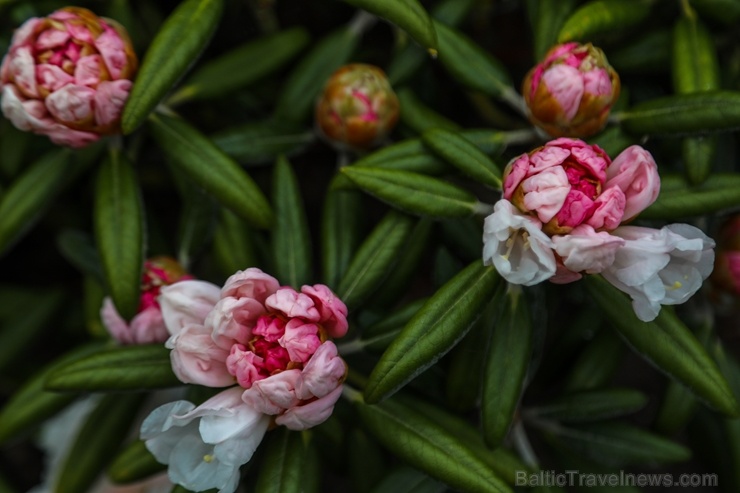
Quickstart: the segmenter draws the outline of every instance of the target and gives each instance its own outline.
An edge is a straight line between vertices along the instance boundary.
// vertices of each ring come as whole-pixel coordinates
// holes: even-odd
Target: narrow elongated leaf
[[[437,217],[452,217],[469,216],[479,210],[480,205],[474,196],[461,188],[441,180],[417,173],[399,170],[373,167],[349,166],[342,168],[341,172],[370,194],[396,208],[417,215]]]
[[[299,122],[305,120],[313,107],[315,99],[332,73],[349,60],[358,42],[358,34],[350,28],[341,28],[329,34],[319,41],[309,53],[305,55],[289,77],[280,94],[275,111],[279,120],[295,121]]]
[[[525,410],[528,416],[554,420],[566,423],[578,423],[596,421],[634,413],[644,407],[648,402],[647,396],[637,390],[624,388],[611,388],[613,389],[593,390],[567,394],[556,398],[543,405]]]
[[[273,178],[273,197],[276,216],[272,239],[272,246],[277,277],[284,283],[298,289],[304,284],[309,283],[312,278],[311,256],[311,246],[307,220],[298,182],[289,162],[282,155],[276,162]]]
[[[424,132],[421,140],[435,153],[467,175],[474,179],[500,191],[502,185],[501,172],[491,160],[472,143],[457,133],[440,128],[433,128]]]
[[[636,73],[645,74],[664,73],[670,70],[673,39],[672,30],[668,29],[651,28],[643,34],[635,37],[635,39],[624,43],[614,50],[610,50],[608,57],[609,63],[620,73]]]
[[[301,433],[284,428],[271,435],[264,461],[260,468],[255,493],[299,493],[303,491],[302,477],[305,460],[305,447],[301,437]]]
[[[604,311],[610,323],[639,354],[652,363],[671,378],[684,384],[697,396],[724,414],[737,417],[740,413],[737,403],[730,388],[714,362],[705,351],[701,344],[679,319],[667,308],[662,309],[654,322],[642,322],[636,316],[627,297],[600,276],[586,276],[585,280],[590,294]]]
[[[22,385],[13,395],[0,411],[0,443],[5,442],[32,429],[60,411],[76,399],[78,395],[71,393],[58,393],[46,391],[44,387],[46,379],[60,367],[85,355],[96,351],[102,346],[99,342],[82,346],[56,360],[43,368]]]
[[[731,131],[740,127],[740,91],[713,91],[669,96],[643,102],[615,116],[625,130],[631,133],[641,135],[666,135],[703,134],[714,131]]]
[[[73,265],[83,273],[91,276],[101,283],[104,283],[104,277],[100,257],[95,247],[93,238],[88,234],[84,232],[76,230],[65,230],[57,238],[57,245],[62,255]]]
[[[658,414],[655,420],[655,429],[659,432],[666,435],[673,435],[684,429],[693,416],[697,408],[697,400],[686,387],[674,381],[669,381],[666,387]]]
[[[687,137],[683,139],[681,146],[687,178],[691,184],[699,185],[705,182],[712,172],[712,166],[716,153],[718,142],[717,135],[709,135],[698,137]]]
[[[407,241],[415,223],[414,219],[404,214],[393,211],[386,215],[365,240],[356,253],[339,283],[337,292],[340,298],[350,307],[357,306],[379,287],[398,259],[401,249]]]
[[[358,493],[369,493],[373,486],[379,482],[383,477],[387,468],[386,453],[376,441],[359,428],[351,429],[348,435],[348,445],[349,455],[348,459],[349,467],[348,466],[349,475],[352,481],[352,491]]]
[[[176,386],[181,384],[172,371],[169,350],[160,344],[153,345],[123,346],[101,350],[95,353],[85,355],[58,367],[48,375],[45,386],[48,390],[63,391],[105,391],[150,389]]]
[[[366,401],[374,404],[388,397],[417,376],[450,350],[465,334],[480,314],[484,305],[493,295],[499,281],[498,273],[491,267],[485,267],[479,260],[471,264],[436,292],[408,324],[385,352],[371,374],[365,390]]]
[[[730,26],[734,26],[740,18],[740,3],[735,0],[691,0],[691,6],[697,9],[702,15]]]
[[[552,430],[559,437],[563,444],[572,450],[599,463],[617,467],[630,464],[651,465],[685,461],[691,457],[691,451],[682,445],[636,427],[621,423],[605,423],[601,424],[584,425],[577,428],[573,427],[557,427]]]
[[[510,289],[505,299],[502,315],[491,336],[489,351],[485,364],[482,391],[481,418],[484,436],[489,446],[495,448],[499,446],[505,437],[510,427],[521,395],[523,391],[527,370],[532,354],[532,324],[527,304],[521,289]]]
[[[322,256],[322,274],[324,282],[333,289],[337,288],[350,262],[361,239],[361,228],[363,213],[361,205],[363,195],[356,191],[329,190],[325,199],[323,212],[321,236]],[[338,174],[337,178],[342,178]]]
[[[144,58],[121,117],[121,127],[125,135],[131,133],[145,121],[151,112],[189,68],[208,43],[218,23],[223,7],[223,0],[184,0],[167,19],[152,42]]]
[[[714,213],[737,207],[740,203],[740,175],[735,173],[714,173],[702,185],[694,187],[689,186],[681,176],[671,175],[661,178],[664,185],[658,198],[650,207],[641,213],[641,218],[650,219],[656,218],[665,219],[675,219]]]
[[[220,214],[219,223],[214,234],[213,248],[216,260],[225,274],[230,275],[235,272],[253,266],[258,266],[257,254],[254,242],[254,231],[242,220],[227,209],[222,209]]]
[[[182,119],[161,115],[156,115],[151,118],[151,129],[162,149],[172,160],[173,165],[186,174],[221,203],[257,227],[268,228],[272,221],[272,211],[266,198],[254,181],[232,160],[216,147],[213,143]]]
[[[134,316],[138,310],[144,245],[144,220],[140,194],[136,177],[132,166],[121,153],[113,151],[100,168],[97,181],[94,213],[95,235],[108,291],[120,315],[127,320]]]
[[[48,153],[34,163],[18,177],[2,195],[0,202],[0,253],[4,252],[27,231],[32,227],[56,196],[60,192],[72,170],[68,152],[57,150]]]
[[[434,21],[439,41],[439,60],[446,70],[465,87],[476,90],[493,97],[501,97],[504,93],[513,91],[509,77],[501,63],[473,41],[462,33],[440,22]]]
[[[107,470],[107,476],[113,482],[119,484],[125,484],[141,480],[159,472],[163,471],[167,469],[167,465],[159,463],[149,451],[142,440],[135,440],[123,449],[113,460]]]
[[[569,392],[600,388],[608,384],[617,369],[626,351],[626,347],[615,333],[609,330],[600,330],[596,336],[580,354],[566,379],[565,391]]]
[[[229,128],[211,136],[211,139],[215,145],[227,154],[240,162],[250,164],[264,164],[273,162],[281,154],[288,156],[298,152],[316,140],[316,134],[301,125],[269,120],[256,123],[249,123],[235,127]]]
[[[418,43],[426,48],[434,55],[437,51],[437,40],[433,24],[429,15],[418,0],[343,0],[354,6],[368,11],[393,23],[410,34]]]
[[[511,492],[510,488],[492,473],[491,469],[454,435],[412,408],[393,400],[389,400],[376,405],[356,403],[356,410],[364,426],[382,443],[400,457],[415,467],[459,490],[474,493],[496,493]]]
[[[372,493],[385,493],[389,492],[400,493],[444,493],[447,489],[445,485],[418,471],[409,467],[402,467],[393,471],[380,482],[372,491]]]
[[[199,187],[191,181],[176,175],[174,180],[178,185],[183,205],[183,209],[180,216],[177,232],[177,260],[184,268],[188,269],[193,258],[198,256],[211,242],[216,224],[216,218],[218,207],[213,198],[209,196]]]
[[[558,35],[566,19],[568,18],[576,4],[575,0],[536,0],[527,4],[528,8],[534,5],[535,11],[534,16],[530,14],[534,44],[534,57],[536,61],[542,60],[549,49],[556,44]]]
[[[364,349],[375,352],[383,352],[397,336],[408,322],[426,302],[428,298],[422,298],[412,302],[393,312],[377,323],[366,328],[362,331],[359,345]],[[354,344],[354,341],[347,344],[350,345]]]
[[[121,442],[129,433],[129,427],[136,417],[138,409],[146,394],[132,394],[126,395],[110,394],[104,396],[88,418],[75,439],[74,444],[63,461],[54,491],[58,493],[78,493],[82,491],[87,491],[103,470],[114,457]]]
[[[177,92],[167,102],[172,105],[188,100],[201,100],[223,96],[237,89],[245,87],[261,78],[266,76],[283,66],[305,48],[310,39],[309,33],[303,27],[293,27],[246,43],[207,63],[194,72]]]
[[[417,132],[421,133],[430,128],[442,128],[452,130],[458,130],[459,126],[423,103],[410,88],[403,88],[396,92],[402,109],[401,118],[402,123]]]
[[[635,26],[648,17],[652,6],[653,0],[591,0],[580,7],[566,20],[558,36],[558,43],[576,40],[588,40],[596,36],[626,30]]]

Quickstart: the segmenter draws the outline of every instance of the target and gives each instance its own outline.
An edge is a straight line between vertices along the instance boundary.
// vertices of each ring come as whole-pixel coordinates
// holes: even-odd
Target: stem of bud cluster
[[[343,384],[342,395],[351,402],[356,403],[364,403],[363,394],[346,384]]]
[[[514,145],[529,144],[540,140],[540,137],[535,128],[528,128],[526,129],[499,132],[502,137],[501,142],[508,146],[509,145]]]
[[[348,27],[349,32],[355,36],[360,36],[379,19],[375,16],[363,10],[358,10],[354,17],[350,21]]]
[[[368,341],[364,341],[360,339],[356,339],[351,341],[336,344],[338,353],[342,356],[345,356],[359,352],[363,350],[367,344]]]
[[[526,118],[528,118],[528,109],[524,100],[522,96],[512,87],[506,87],[502,92],[500,97],[502,101],[506,102],[510,106]]]
[[[476,202],[473,207],[473,213],[479,215],[487,216],[493,213],[494,206],[493,205],[481,202]]]

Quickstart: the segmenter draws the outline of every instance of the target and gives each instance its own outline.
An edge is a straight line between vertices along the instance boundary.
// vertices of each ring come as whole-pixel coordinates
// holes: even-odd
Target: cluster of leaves
[[[131,434],[147,392],[178,385],[163,346],[117,347],[108,342],[97,315],[103,296],[110,295],[124,318],[137,312],[143,258],[170,253],[198,277],[220,283],[234,271],[257,265],[291,286],[324,281],[350,307],[351,333],[339,346],[350,367],[347,396],[328,422],[307,433],[272,431],[245,470],[245,481],[261,492],[328,491],[331,483],[360,492],[513,491],[517,472],[550,469],[607,472],[630,466],[646,468],[704,458],[670,470],[717,472],[722,492],[740,489],[739,366],[725,348],[707,292],[699,293],[680,314],[665,308],[653,323],[636,319],[627,298],[596,275],[568,287],[540,286],[522,291],[507,289],[493,268],[480,263],[482,217],[498,197],[504,163],[543,142],[522,116],[516,81],[553,43],[579,39],[600,45],[622,77],[624,91],[608,127],[593,139],[612,156],[634,142],[648,146],[658,162],[663,184],[660,198],[639,219],[646,225],[682,219],[712,230],[727,212],[740,206],[737,133],[740,113],[740,45],[735,27],[740,19],[739,0],[541,0],[486,2],[467,0],[226,1],[184,0],[179,3],[118,0],[86,6],[127,26],[143,62],[121,122],[125,136],[82,151],[61,150],[0,120],[0,247],[3,274],[0,343],[2,382],[0,493],[33,484],[39,469],[20,462],[29,452],[29,438],[47,420],[86,392],[105,393],[70,452],[55,491],[81,493],[104,471],[115,482],[128,483],[164,469]],[[314,101],[328,75],[349,61],[371,62],[385,68],[401,100],[401,125],[384,148],[360,156],[339,155],[315,136],[310,119]],[[43,15],[64,5],[55,1],[0,0],[0,49],[8,44],[13,28],[31,15]],[[191,401],[209,394],[193,386]],[[373,24],[368,12],[391,22]]]

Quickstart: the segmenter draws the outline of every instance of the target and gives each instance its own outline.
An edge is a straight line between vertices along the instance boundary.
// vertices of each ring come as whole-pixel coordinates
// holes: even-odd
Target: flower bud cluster
[[[650,153],[638,146],[627,147],[613,162],[602,149],[579,140],[560,138],[513,160],[505,169],[503,199],[495,204],[493,213],[485,219],[483,259],[487,265],[493,264],[506,280],[516,284],[533,285],[546,280],[559,284],[577,281],[584,274],[601,274],[615,286],[631,296],[635,311],[641,320],[648,321],[656,317],[662,304],[681,304],[695,293],[712,270],[714,242],[696,228],[683,224],[670,225],[659,230],[624,225],[657,199],[660,183],[657,167]]]

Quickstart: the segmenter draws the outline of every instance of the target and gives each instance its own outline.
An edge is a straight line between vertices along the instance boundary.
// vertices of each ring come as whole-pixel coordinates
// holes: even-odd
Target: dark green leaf
[[[651,29],[618,47],[614,50],[609,52],[608,59],[610,64],[620,73],[645,73],[649,74],[658,73],[664,73],[670,70],[670,66],[673,36],[671,30],[665,29]]]
[[[337,291],[340,298],[350,307],[355,307],[362,303],[373,291],[379,288],[384,279],[389,275],[393,266],[397,260],[401,249],[407,241],[413,229],[415,223],[414,219],[406,215],[392,211],[380,222],[362,244],[353,258],[339,284]]]
[[[740,3],[736,0],[691,0],[691,5],[698,10],[701,14],[723,23],[729,26],[734,26],[740,18]]]
[[[417,173],[399,170],[373,167],[348,166],[341,169],[342,173],[348,177],[360,187],[377,198],[400,210],[419,215],[437,217],[452,217],[469,216],[481,210],[481,205],[472,194],[456,186],[438,179]]]
[[[167,19],[152,42],[143,60],[136,79],[122,114],[121,125],[124,134],[129,134],[141,125],[164,97],[189,68],[208,43],[217,26],[223,7],[223,0],[184,0]]]
[[[150,389],[176,386],[181,384],[172,371],[169,350],[159,343],[151,345],[125,346],[104,349],[92,354],[84,355],[79,358],[61,365],[49,374],[46,380],[46,389],[57,391],[106,391]]]
[[[532,324],[526,300],[520,287],[510,288],[504,301],[503,312],[493,331],[485,364],[482,391],[481,418],[484,437],[488,445],[492,448],[498,447],[506,436],[513,420],[519,400],[524,388],[527,371],[532,354]]]
[[[421,45],[428,49],[434,55],[437,51],[437,41],[435,31],[430,16],[417,0],[344,0],[345,2],[384,18],[406,31]]]
[[[149,451],[146,447],[144,442],[140,440],[135,440],[123,449],[113,460],[107,470],[107,476],[113,482],[119,484],[125,484],[141,480],[159,472],[166,470],[167,465],[159,463]]]
[[[491,160],[473,144],[458,133],[453,132],[440,128],[432,128],[424,132],[421,140],[435,153],[467,175],[476,180],[495,189],[500,190],[502,185],[501,172]]]
[[[697,407],[697,401],[688,389],[684,386],[674,381],[669,381],[666,387],[658,414],[655,420],[655,426],[656,430],[663,434],[672,435],[681,431],[692,418]]]
[[[384,450],[380,447],[378,443],[359,428],[351,429],[348,435],[349,465],[349,475],[352,480],[353,492],[358,493],[369,493],[373,487],[378,483],[383,476],[387,467]]]
[[[674,219],[715,213],[734,208],[740,205],[740,174],[714,173],[701,185],[694,187],[689,186],[682,177],[669,175],[662,177],[662,190],[655,203],[641,213],[640,217],[646,219]]]
[[[642,322],[636,316],[627,297],[600,276],[586,276],[585,280],[589,293],[603,310],[611,324],[640,355],[652,363],[671,378],[684,384],[696,395],[724,414],[737,417],[740,413],[737,403],[730,388],[714,362],[705,351],[701,344],[672,311],[664,307],[654,322]]]
[[[491,472],[489,466],[467,447],[452,433],[439,426],[436,422],[419,413],[412,408],[393,400],[389,400],[376,405],[356,403],[356,409],[363,424],[378,440],[411,465],[444,482],[456,489],[472,493],[482,493],[511,492],[510,488]]]
[[[555,420],[565,423],[579,423],[597,421],[633,413],[643,408],[647,404],[648,398],[641,392],[633,389],[621,388],[610,388],[612,389],[592,390],[572,393],[557,397],[543,405],[527,409],[526,416],[541,419]]]
[[[597,389],[606,386],[613,376],[623,358],[627,348],[613,331],[602,329],[580,354],[566,379],[565,391],[569,392],[593,389]]]
[[[682,94],[696,92],[717,90],[720,86],[720,73],[716,50],[710,33],[698,18],[684,16],[679,19],[674,26],[673,39],[673,62],[672,71],[674,88],[677,93]]]
[[[221,268],[226,275],[230,275],[239,270],[243,270],[249,267],[258,266],[257,255],[253,242],[255,233],[245,222],[227,209],[222,209],[218,226],[214,234],[213,245],[215,258]]]
[[[401,122],[416,132],[421,133],[430,128],[442,128],[450,130],[458,130],[459,126],[425,104],[416,96],[415,92],[408,88],[403,88],[396,92],[402,109],[401,114]]]
[[[298,152],[313,142],[316,138],[315,133],[297,124],[278,122],[270,120],[257,123],[249,123],[235,127],[229,128],[211,136],[211,139],[215,145],[227,154],[240,162],[251,164],[258,164],[272,162],[281,154],[290,155]]]
[[[300,432],[293,431],[283,428],[271,434],[267,448],[266,455],[260,468],[255,493],[301,493],[303,489],[302,480],[306,451]]]
[[[528,3],[528,7],[536,4],[535,13],[532,20],[532,29],[534,40],[534,56],[535,60],[539,61],[543,59],[548,50],[556,44],[559,31],[572,11],[576,4],[575,0],[536,0]]]
[[[63,460],[54,490],[57,493],[76,493],[87,491],[114,457],[120,444],[129,433],[129,427],[136,418],[137,411],[146,394],[132,394],[126,395],[110,394],[104,396],[85,422],[75,439],[74,443],[67,456]]]
[[[151,128],[163,151],[171,158],[174,165],[224,205],[257,227],[268,228],[272,221],[272,212],[265,196],[253,180],[232,160],[216,147],[213,143],[182,119],[161,115],[156,115],[151,118]]]
[[[368,327],[363,330],[359,342],[360,346],[371,351],[384,351],[401,331],[408,322],[426,302],[426,297],[412,302],[393,312],[388,315],[380,321]],[[354,344],[354,341],[347,344]]]
[[[374,403],[385,399],[417,376],[450,350],[465,334],[480,314],[485,304],[493,295],[499,281],[499,276],[493,268],[484,266],[477,260],[437,291],[434,295],[404,328],[402,332],[385,352],[371,374],[365,392],[367,402]]]
[[[392,472],[381,481],[372,491],[372,493],[386,493],[390,492],[397,493],[444,493],[447,489],[445,485],[414,469],[402,466]]]
[[[246,86],[276,71],[297,55],[309,43],[310,37],[306,29],[301,27],[293,27],[266,36],[244,44],[209,62],[198,69],[187,79],[183,85],[168,101],[171,106],[187,100],[201,100],[224,96],[235,90]]]
[[[342,279],[360,241],[361,229],[363,215],[362,206],[362,196],[358,191],[328,190],[324,204],[321,235],[323,278],[324,282],[334,290]],[[341,178],[340,174],[335,178]]]
[[[97,181],[94,213],[95,235],[108,291],[120,315],[126,320],[132,318],[138,310],[144,247],[144,222],[142,205],[137,180],[132,166],[122,154],[114,150],[100,168]]]
[[[637,25],[648,17],[654,0],[591,0],[580,7],[567,19],[562,27],[558,36],[558,42],[563,43],[569,41],[586,41],[596,36],[627,30]]]
[[[284,283],[298,289],[304,284],[309,283],[312,278],[311,257],[311,246],[307,220],[298,180],[289,163],[282,155],[276,162],[273,177],[273,197],[275,212],[275,225],[273,230],[272,243],[276,276]]]
[[[65,258],[74,266],[83,273],[91,276],[101,283],[104,282],[103,270],[99,254],[95,247],[93,238],[88,234],[84,232],[76,230],[64,230],[57,238],[57,244],[60,251]]]

